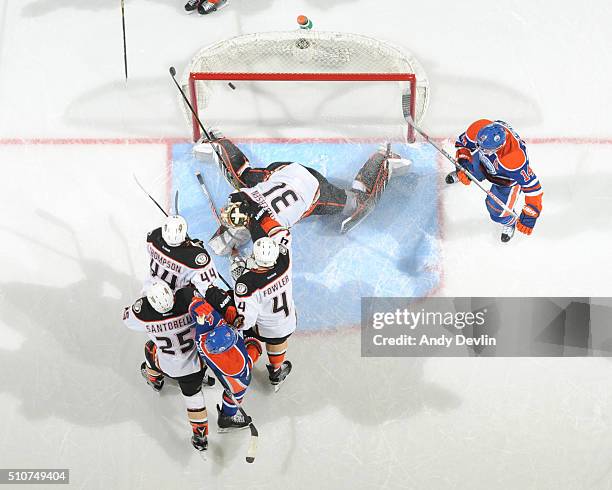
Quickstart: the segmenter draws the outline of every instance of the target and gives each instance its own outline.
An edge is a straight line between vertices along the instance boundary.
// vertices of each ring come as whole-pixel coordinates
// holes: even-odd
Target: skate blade
[[[228,433],[240,431],[249,428],[249,425],[247,425],[243,427],[222,428],[217,428],[217,433]]]
[[[280,390],[281,386],[285,383],[286,379],[286,376],[285,379],[284,379],[280,382],[278,384],[272,385],[274,389],[275,394],[276,393]]]

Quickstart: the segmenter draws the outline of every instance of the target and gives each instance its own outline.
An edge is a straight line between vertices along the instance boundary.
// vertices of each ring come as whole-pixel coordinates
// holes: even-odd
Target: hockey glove
[[[233,290],[226,291],[216,286],[209,286],[205,294],[206,301],[211,304],[214,309],[223,315],[226,322],[232,324],[236,321],[238,314],[233,298]]]
[[[532,233],[536,221],[540,214],[540,210],[538,210],[534,205],[528,204],[524,206],[520,216],[516,228],[522,233],[529,235]]]
[[[458,164],[469,171],[473,170],[472,169],[471,163],[472,161],[472,155],[470,151],[466,148],[462,147],[457,149],[456,154],[456,159]],[[470,185],[471,181],[465,172],[461,170],[457,170],[457,177],[462,184],[466,185]]]
[[[198,295],[194,296],[189,306],[189,311],[192,316],[195,317],[198,324],[203,325],[205,322],[205,318],[212,313],[213,309],[211,305],[204,299]]]

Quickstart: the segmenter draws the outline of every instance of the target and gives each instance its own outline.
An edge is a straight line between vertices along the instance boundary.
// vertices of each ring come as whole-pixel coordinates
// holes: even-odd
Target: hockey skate
[[[208,449],[208,443],[207,436],[205,433],[205,428],[201,427],[197,427],[199,428],[194,428],[193,435],[192,434],[191,442],[194,448],[199,451],[204,451]]]
[[[387,145],[385,149],[381,149],[371,157],[368,160],[358,172],[353,183],[351,192],[353,192],[356,201],[356,205],[351,215],[344,219],[341,224],[340,232],[343,234],[351,230],[371,213],[382,195],[390,178],[390,174],[389,159],[399,157],[390,151],[390,145]]]
[[[190,0],[184,5],[185,11],[189,14],[190,14],[197,10],[202,0]]]
[[[510,225],[504,225],[502,228],[501,237],[500,237],[502,242],[505,243],[509,242],[513,236],[515,231],[515,225],[514,223]]]
[[[292,365],[290,361],[285,360],[281,366],[281,367],[275,370],[270,364],[266,365],[269,375],[269,379],[271,383],[274,387],[275,392],[278,392],[282,383],[284,382],[286,378],[290,373],[292,369]]]
[[[221,9],[227,5],[228,0],[206,0],[200,4],[198,8],[198,12],[202,15],[206,15],[217,11]]]
[[[147,367],[145,361],[141,365],[141,374],[146,381],[149,386],[151,386],[154,391],[159,393],[163,387],[164,383],[164,377],[162,373],[158,376],[150,376],[147,372]]]
[[[223,413],[219,405],[217,405],[218,417],[217,422],[218,428],[218,432],[223,433],[248,428],[252,420],[248,415],[246,420],[239,409],[232,417]]]

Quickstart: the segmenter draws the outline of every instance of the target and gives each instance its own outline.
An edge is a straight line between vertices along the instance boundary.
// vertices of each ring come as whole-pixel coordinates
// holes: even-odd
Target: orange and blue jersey
[[[220,313],[215,310],[202,298],[194,298],[192,306],[194,314],[204,319],[204,324],[196,323],[195,339],[198,352],[209,368],[213,370],[218,379],[223,378],[226,384],[231,390],[236,400],[241,402],[251,381],[253,362],[246,348],[242,336],[238,334],[236,343],[225,351],[217,354],[210,352],[206,347],[206,339],[208,335],[214,329],[227,324]],[[222,411],[227,415],[233,416],[238,408],[224,391]]]
[[[525,204],[531,204],[540,211],[542,207],[542,188],[538,178],[531,168],[525,143],[511,126],[501,120],[493,121],[486,119],[481,119],[470,125],[467,130],[458,137],[455,144],[456,148],[467,148],[472,155],[472,161],[468,169],[478,180],[488,180],[496,186],[507,187],[519,186],[510,194],[518,194],[519,189],[525,194]],[[477,137],[479,130],[495,121],[504,128],[506,135],[506,140],[503,146],[494,153],[487,155],[478,148]]]

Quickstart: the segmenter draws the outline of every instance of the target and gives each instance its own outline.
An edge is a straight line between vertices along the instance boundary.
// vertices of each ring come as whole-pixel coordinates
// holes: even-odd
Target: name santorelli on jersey
[[[146,297],[138,299],[132,306],[131,309],[136,321],[138,321],[147,332],[153,334],[173,331],[181,328],[188,327],[194,324],[195,320],[187,309],[193,295],[197,294],[195,288],[189,286],[178,290],[175,299],[175,304],[169,312],[165,313],[160,313],[155,310],[146,299]]]

